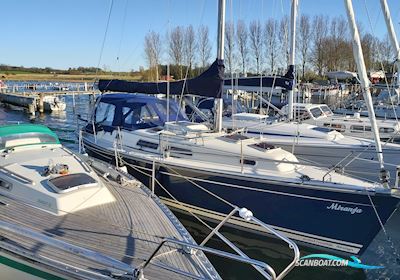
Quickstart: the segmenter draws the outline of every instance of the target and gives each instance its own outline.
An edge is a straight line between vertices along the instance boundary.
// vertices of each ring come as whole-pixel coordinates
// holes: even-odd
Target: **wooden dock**
[[[46,111],[45,101],[47,97],[54,97],[64,95],[72,95],[73,97],[76,95],[82,95],[84,94],[93,96],[98,93],[98,91],[91,91],[60,91],[38,92],[31,92],[9,93],[0,93],[0,102],[11,105],[25,108],[30,114],[35,114],[37,111],[42,113]]]

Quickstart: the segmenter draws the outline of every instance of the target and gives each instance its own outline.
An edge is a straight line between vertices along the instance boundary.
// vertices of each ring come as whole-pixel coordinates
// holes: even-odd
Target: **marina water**
[[[390,239],[381,231],[364,255],[360,257],[363,264],[386,266],[382,269],[364,271],[360,269],[348,267],[296,267],[285,279],[297,280],[304,279],[322,279],[326,280],[335,279],[352,279],[356,280],[369,279],[400,279],[400,213],[396,212],[387,224],[386,230]],[[75,95],[75,109],[73,105],[73,99],[71,95],[64,96],[67,107],[66,111],[43,114],[29,115],[19,108],[0,106],[0,124],[14,122],[44,124],[57,133],[63,145],[77,152],[78,147],[77,140],[77,125],[83,126],[83,122],[77,119],[78,114],[85,118],[89,113],[91,99],[89,95]],[[279,271],[287,265],[291,258],[290,251],[284,244],[270,237],[253,233],[244,233],[232,228],[224,227],[221,231],[247,254],[251,257],[266,262]],[[216,257],[208,256],[224,279],[263,279],[254,269]],[[192,217],[182,213],[175,213],[197,242],[201,242],[209,233],[208,229],[201,225]],[[310,254],[331,253],[316,249],[311,249],[300,246],[302,256]],[[228,250],[218,238],[213,238],[207,245]],[[351,256],[340,256],[347,259]],[[250,210],[252,205],[246,205]]]

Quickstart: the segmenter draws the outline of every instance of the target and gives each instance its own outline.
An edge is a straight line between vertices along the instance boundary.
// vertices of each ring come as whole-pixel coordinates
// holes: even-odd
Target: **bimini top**
[[[217,59],[208,69],[197,77],[191,79],[169,82],[132,82],[121,80],[99,80],[98,87],[100,91],[126,92],[131,93],[160,94],[167,94],[167,89],[169,85],[169,94],[174,95],[188,94],[209,97],[219,98],[222,94],[224,78],[224,67],[223,60],[219,60]]]
[[[18,124],[14,125],[8,125],[0,126],[0,150],[11,148],[19,146],[35,145],[52,144],[60,144],[59,140],[56,134],[47,127],[42,125],[24,124]]]
[[[159,126],[163,126],[167,120],[174,121],[183,121],[188,119],[183,110],[178,110],[178,104],[170,99],[169,118],[167,118],[167,100],[157,98],[153,96],[138,94],[116,93],[114,94],[104,94],[100,96],[96,107],[94,119],[97,127],[106,131],[113,131],[115,128],[120,127],[130,129],[141,129]],[[91,125],[87,125],[87,129],[90,129]]]

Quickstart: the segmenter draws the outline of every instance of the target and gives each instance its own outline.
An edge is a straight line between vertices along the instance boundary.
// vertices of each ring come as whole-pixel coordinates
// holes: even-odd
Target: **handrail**
[[[251,215],[252,216],[248,218],[263,227],[265,229],[271,232],[271,233],[287,243],[288,244],[290,249],[294,250],[294,257],[291,263],[278,275],[276,279],[278,280],[282,279],[295,267],[298,262],[300,258],[300,252],[298,247],[296,243],[282,234],[277,231],[257,218]]]
[[[72,254],[80,256],[84,258],[95,262],[124,272],[130,274],[134,273],[134,269],[129,265],[115,259],[94,251],[87,249],[68,243],[64,241],[55,239],[22,226],[12,224],[4,221],[0,221],[0,229],[11,233],[25,237],[64,251]]]
[[[33,185],[35,185],[35,182],[32,180],[22,175],[8,169],[7,167],[8,165],[4,166],[0,166],[0,170],[7,175],[10,174],[12,178],[17,179],[25,183],[29,183]]]
[[[220,250],[202,246],[186,242],[171,238],[164,238],[146,261],[143,265],[136,269],[135,270],[134,275],[136,276],[136,280],[143,276],[143,270],[147,267],[158,252],[166,243],[170,243],[179,245],[204,252],[223,257],[244,263],[254,265],[267,270],[271,269],[270,266],[263,262],[256,260],[240,256]],[[274,277],[269,279],[275,279]]]
[[[260,220],[253,216],[252,212],[245,208],[240,208],[235,206],[233,210],[214,228],[211,232],[199,245],[205,245],[211,238],[214,234],[221,238],[225,243],[240,255],[246,258],[250,258],[231,242],[222,235],[219,230],[236,212],[239,212],[239,216],[243,218],[247,222],[253,221],[254,222],[274,235],[288,244],[290,249],[294,250],[294,257],[291,263],[277,276],[273,268],[269,266],[268,270],[269,274],[268,276],[263,273],[266,271],[260,271],[260,267],[252,266],[255,268],[267,279],[282,279],[294,268],[300,257],[300,252],[296,243],[274,229]]]
[[[183,247],[197,250],[219,256],[243,263],[251,265],[258,268],[260,272],[268,271],[268,274],[263,274],[268,279],[274,280],[277,279],[282,279],[281,276],[285,271],[285,276],[292,268],[287,268],[276,278],[275,272],[269,265],[261,261],[255,260],[250,258],[245,255],[237,255],[219,250],[171,238],[164,238],[143,265],[134,268],[127,264],[106,255],[68,243],[64,241],[55,239],[41,233],[36,232],[28,228],[13,224],[4,221],[0,221],[0,229],[7,232],[25,237],[47,245],[84,258],[108,267],[122,271],[128,275],[132,275],[138,279],[143,275],[143,271],[149,264],[156,255],[159,250],[163,247],[165,243],[171,243],[179,245]],[[178,273],[182,273],[178,270],[168,268],[172,271]],[[298,250],[296,244],[293,243],[294,248]],[[237,212],[240,209],[236,208]],[[184,273],[188,275],[191,273]],[[258,221],[256,218],[254,221]],[[192,276],[196,278],[195,275]]]
[[[221,240],[233,250],[241,257],[247,259],[251,259],[247,255],[228,239],[224,235],[219,232],[219,230],[232,216],[238,212],[240,217],[244,219],[247,223],[248,222],[252,221],[257,224],[288,244],[290,249],[293,249],[294,253],[294,257],[292,261],[277,277],[275,272],[273,268],[268,265],[264,268],[254,264],[250,264],[265,278],[271,280],[282,279],[294,268],[300,257],[300,253],[298,247],[295,242],[294,242],[288,238],[260,220],[254,217],[252,212],[245,208],[239,208],[238,206],[228,203],[233,209],[210,233],[200,244],[199,246],[203,246],[210,240],[213,235],[217,235]],[[156,179],[153,176],[155,176],[154,170],[155,166],[155,162],[153,160],[153,164],[152,173],[152,181]],[[157,179],[157,183],[162,187],[161,183]],[[155,256],[151,256],[150,259],[153,257]],[[220,199],[222,198],[216,197]]]

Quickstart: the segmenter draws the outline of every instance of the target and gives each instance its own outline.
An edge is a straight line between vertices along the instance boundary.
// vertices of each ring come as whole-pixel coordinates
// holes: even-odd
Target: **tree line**
[[[284,74],[288,66],[289,54],[289,26],[290,20],[286,15],[279,20],[270,18],[264,22],[257,20],[249,22],[238,20],[234,23],[226,22],[224,48],[226,73],[244,75],[273,74]],[[340,16],[331,18],[324,15],[301,15],[298,20],[296,38],[296,63],[298,75],[304,82],[316,78],[322,78],[326,72],[343,70],[356,71],[356,66],[353,58],[351,40],[348,24],[344,17]],[[216,57],[211,54],[212,49],[208,26],[200,26],[196,31],[191,24],[187,27],[181,26],[174,27],[165,35],[150,30],[146,35],[144,41],[144,52],[148,68],[146,79],[153,80],[158,80],[161,75],[166,75],[166,66],[161,65],[162,57],[166,57],[170,64],[170,73],[176,80],[197,75],[209,65],[210,59]],[[395,53],[390,43],[388,35],[382,38],[365,31],[362,25],[358,23],[366,66],[369,71],[380,70],[383,66],[386,72],[390,72],[395,57]]]

